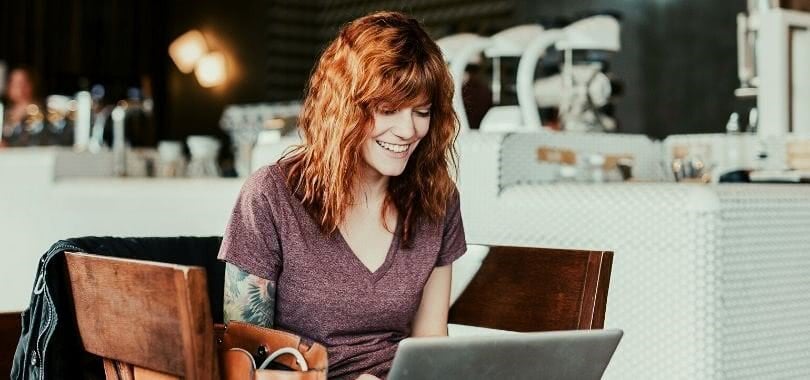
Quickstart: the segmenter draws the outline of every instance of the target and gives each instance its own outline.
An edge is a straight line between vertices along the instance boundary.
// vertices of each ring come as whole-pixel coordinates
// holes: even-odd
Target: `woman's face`
[[[384,106],[374,112],[374,128],[364,143],[362,149],[362,155],[365,162],[374,174],[385,176],[399,176],[404,170],[409,158],[416,148],[421,139],[427,134],[429,128],[431,115],[431,105],[429,103],[398,109],[391,109]]]

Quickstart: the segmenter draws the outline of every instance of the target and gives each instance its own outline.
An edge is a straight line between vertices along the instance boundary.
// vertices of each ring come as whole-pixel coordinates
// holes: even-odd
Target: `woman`
[[[439,49],[415,20],[399,13],[381,12],[362,17],[346,25],[324,51],[312,75],[299,121],[303,143],[275,164],[258,170],[244,185],[225,233],[219,257],[226,261],[225,320],[240,320],[290,331],[321,343],[328,347],[330,377],[350,379],[384,377],[388,372],[399,341],[410,336],[446,336],[452,263],[466,251],[458,194],[450,174],[456,163],[453,143],[458,127],[452,107],[453,85]]]
[[[6,104],[4,112],[3,120],[0,120],[0,130],[4,133],[3,137],[10,140],[4,142],[13,145],[26,145],[29,139],[28,132],[22,128],[22,124],[30,114],[40,112],[37,90],[38,84],[38,79],[33,69],[23,66],[14,69],[10,72],[6,89]]]

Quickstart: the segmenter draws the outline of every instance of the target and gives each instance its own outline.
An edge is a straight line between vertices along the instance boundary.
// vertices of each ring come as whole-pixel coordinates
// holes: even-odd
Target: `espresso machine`
[[[747,0],[747,13],[737,14],[738,75],[741,86],[733,92],[739,98],[756,98],[756,110],[750,113],[748,124],[759,134],[764,137],[791,134],[810,136],[810,90],[810,12],[780,8],[780,0]]]
[[[482,56],[492,61],[492,101],[494,105],[483,117],[480,128],[482,132],[539,131],[550,123],[541,120],[538,107],[558,108],[563,129],[575,131],[610,131],[615,129],[616,122],[600,109],[608,103],[614,91],[603,61],[583,59],[583,52],[617,52],[620,47],[620,28],[618,20],[614,16],[596,15],[576,21],[563,28],[546,29],[538,24],[528,24],[511,27],[488,37],[465,33],[441,38],[438,43],[449,65],[455,87],[453,104],[463,130],[470,129],[461,94],[465,67]],[[547,54],[550,48],[563,53],[558,63],[560,73],[549,77],[536,78],[538,64]],[[504,84],[501,75],[502,60],[518,58],[515,84]],[[518,105],[502,104],[500,95],[503,88],[516,90]]]
[[[609,15],[596,15],[573,22],[561,30],[561,36],[554,44],[554,48],[563,55],[558,64],[560,74],[534,79],[530,70],[518,72],[519,93],[529,91],[528,84],[532,85],[532,97],[524,96],[521,103],[526,120],[539,123],[539,119],[532,115],[538,114],[537,106],[548,108],[557,108],[562,130],[577,132],[611,132],[616,130],[616,120],[602,108],[608,105],[616,90],[608,73],[608,60],[611,54],[620,51],[620,25],[618,19]],[[532,56],[528,52],[524,56],[530,69],[535,66],[536,62],[531,61]]]

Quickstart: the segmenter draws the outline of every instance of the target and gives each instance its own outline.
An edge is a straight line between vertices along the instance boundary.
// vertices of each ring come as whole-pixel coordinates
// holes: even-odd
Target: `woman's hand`
[[[356,378],[358,379],[355,380],[381,380],[377,377],[369,374],[363,374]]]

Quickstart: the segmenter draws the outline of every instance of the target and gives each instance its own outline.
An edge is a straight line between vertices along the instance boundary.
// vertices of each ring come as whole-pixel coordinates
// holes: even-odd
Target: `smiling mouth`
[[[402,153],[406,151],[407,151],[410,146],[410,144],[401,145],[399,144],[393,144],[376,140],[375,140],[378,145],[385,149],[394,153]]]

